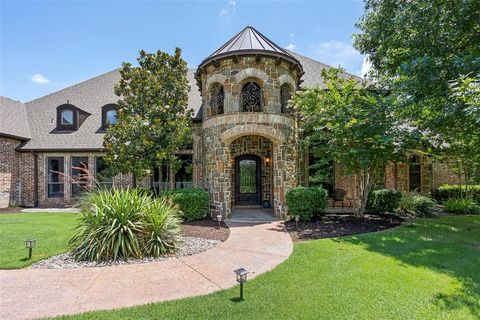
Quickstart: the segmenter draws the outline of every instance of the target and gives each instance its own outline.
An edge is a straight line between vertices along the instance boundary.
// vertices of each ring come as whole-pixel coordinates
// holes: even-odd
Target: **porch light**
[[[238,268],[240,269],[234,270],[234,271],[236,275],[236,280],[240,285],[240,298],[242,301],[244,296],[243,293],[243,285],[247,280],[247,276],[249,272],[247,270],[243,268]]]
[[[267,156],[266,158],[265,156],[265,164],[266,166],[270,166],[271,162],[271,158]]]
[[[220,213],[218,216],[217,214],[218,228],[222,227],[221,226],[222,218],[222,216]]]
[[[25,244],[27,249],[29,250],[29,254],[28,259],[31,259],[32,255],[32,251],[34,247],[35,249],[36,243],[36,239],[27,239],[29,240],[25,240]]]

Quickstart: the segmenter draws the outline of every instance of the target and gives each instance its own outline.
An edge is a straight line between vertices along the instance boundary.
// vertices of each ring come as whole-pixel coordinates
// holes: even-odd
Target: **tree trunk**
[[[361,170],[356,176],[355,187],[356,193],[356,197],[355,204],[356,202],[355,215],[357,217],[363,217],[366,206],[368,200],[368,196],[371,188],[372,175],[373,177],[372,171],[375,171],[370,168],[366,170]]]

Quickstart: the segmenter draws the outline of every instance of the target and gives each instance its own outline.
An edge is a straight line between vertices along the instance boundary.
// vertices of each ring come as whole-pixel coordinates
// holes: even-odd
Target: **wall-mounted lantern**
[[[271,164],[271,159],[268,155],[266,158],[265,156],[265,164],[268,168]]]

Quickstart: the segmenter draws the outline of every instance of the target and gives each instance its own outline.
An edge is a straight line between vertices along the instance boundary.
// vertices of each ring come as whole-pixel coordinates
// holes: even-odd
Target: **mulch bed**
[[[181,227],[183,232],[183,235],[189,237],[197,237],[207,239],[225,241],[228,237],[230,232],[228,227],[222,222],[220,228],[218,228],[218,222],[208,218],[205,219],[182,223]]]
[[[291,237],[294,242],[324,238],[328,238],[352,235],[377,231],[394,227],[403,223],[404,219],[394,215],[376,215],[366,214],[362,219],[351,215],[330,214],[318,217],[315,220],[307,222],[299,221],[296,229],[296,222],[292,220],[286,222],[285,226]]]

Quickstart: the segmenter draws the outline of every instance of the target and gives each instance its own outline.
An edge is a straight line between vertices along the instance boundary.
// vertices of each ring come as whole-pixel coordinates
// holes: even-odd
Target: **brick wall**
[[[4,137],[0,137],[0,208],[4,208],[13,205],[20,205],[20,187],[21,187],[19,179],[19,155],[14,149],[19,145],[21,141],[14,139]]]

